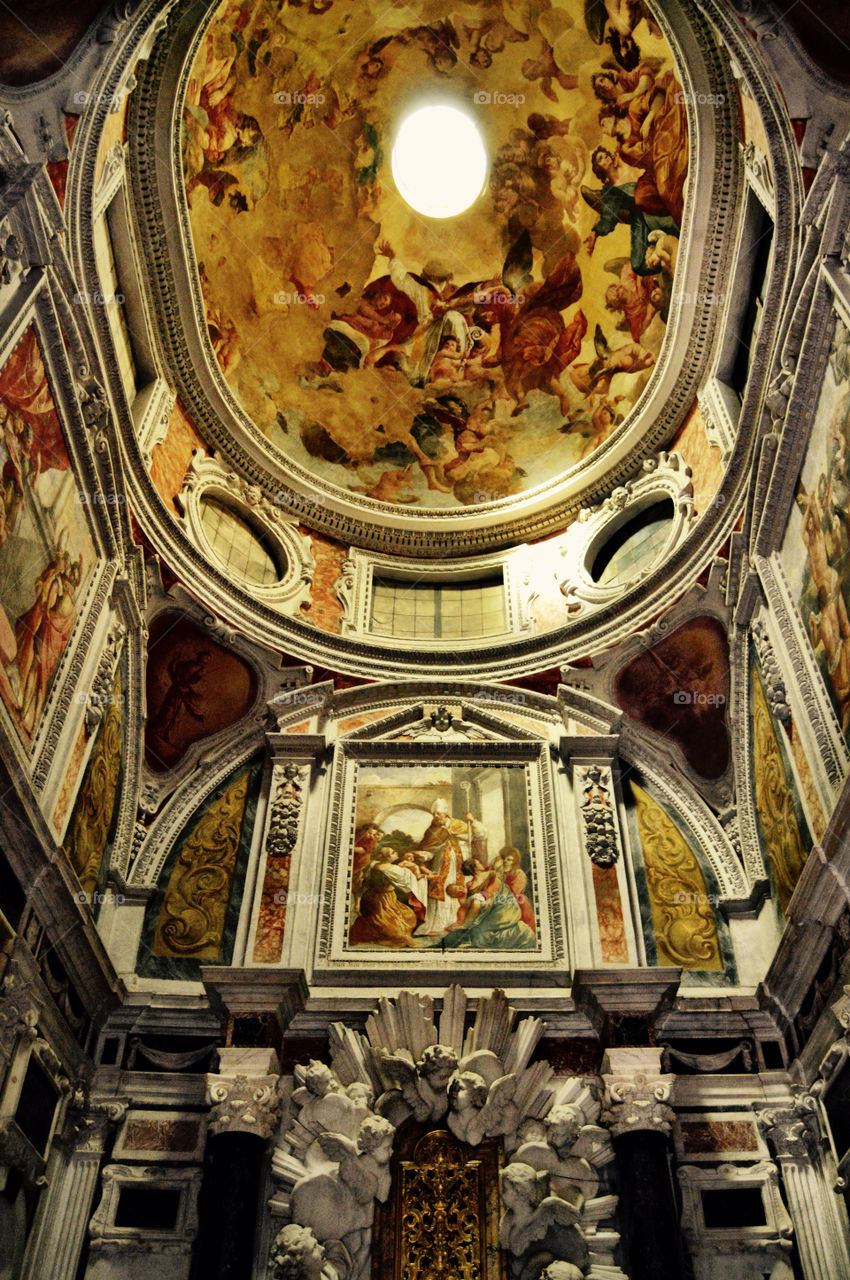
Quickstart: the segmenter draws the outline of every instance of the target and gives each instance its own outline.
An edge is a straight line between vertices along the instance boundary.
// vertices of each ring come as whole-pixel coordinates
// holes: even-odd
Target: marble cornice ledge
[[[644,968],[581,969],[575,972],[572,988],[572,995],[577,1007],[587,1013],[592,1022],[599,1023],[612,1013],[646,1018],[652,1024],[665,1011],[672,1007],[680,986],[682,970],[677,968]]]
[[[309,995],[305,972],[300,969],[201,966],[201,979],[208,995],[212,1008],[227,1017],[242,1014],[272,1014],[277,1020],[281,1030],[285,1030],[296,1015],[304,1009]]]

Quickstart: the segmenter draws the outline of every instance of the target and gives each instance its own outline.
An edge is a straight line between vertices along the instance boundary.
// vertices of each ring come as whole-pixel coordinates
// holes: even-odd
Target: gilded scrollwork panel
[[[251,771],[247,770],[238,775],[197,823],[185,842],[173,867],[163,901],[153,945],[154,956],[188,956],[200,960],[215,960],[219,958],[227,908],[229,902]]]
[[[122,676],[119,669],[112,686],[100,732],[86,771],[66,837],[64,849],[85,893],[90,896],[96,887],[112,821],[122,762],[123,724]]]
[[[487,1280],[487,1226],[485,1166],[446,1131],[437,1130],[428,1134],[417,1143],[413,1159],[401,1162],[397,1230],[398,1236],[394,1280],[428,1280],[437,1276],[456,1276],[460,1280]]]
[[[757,812],[766,854],[772,871],[781,908],[785,912],[807,858],[808,847],[774,727],[761,679],[754,667],[751,672],[751,696],[755,795]]]
[[[702,868],[683,835],[662,806],[637,784],[632,782],[647,885],[658,954],[658,964],[693,970],[718,970],[723,968],[717,924]]]

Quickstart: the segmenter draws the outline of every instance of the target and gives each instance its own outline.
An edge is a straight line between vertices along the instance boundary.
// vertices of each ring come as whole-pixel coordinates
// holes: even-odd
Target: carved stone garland
[[[270,1201],[272,1212],[288,1221],[274,1238],[268,1280],[369,1280],[374,1202],[385,1202],[390,1192],[390,1161],[396,1129],[408,1118],[444,1125],[461,1141],[475,1147],[486,1138],[501,1138],[507,1159],[500,1175],[502,1206],[499,1241],[518,1271],[533,1261],[556,1277],[626,1280],[613,1258],[620,1237],[610,1224],[618,1197],[599,1194],[600,1169],[614,1159],[609,1133],[599,1126],[601,1082],[579,1076],[556,1081],[548,1063],[528,1064],[545,1026],[538,1018],[526,1018],[514,1028],[515,1013],[501,990],[479,1001],[473,1027],[465,1032],[467,998],[461,986],[450,987],[437,1026],[431,999],[404,991],[394,1000],[382,999],[361,1033],[338,1023],[330,1027],[332,1066],[315,1061],[296,1069],[287,1115],[271,1165],[278,1189]]]
[[[609,766],[594,764],[579,767],[577,771],[582,795],[580,810],[584,828],[585,846],[589,859],[599,867],[606,868],[613,866],[619,858],[619,846],[615,816],[612,799],[614,793],[612,771]]]

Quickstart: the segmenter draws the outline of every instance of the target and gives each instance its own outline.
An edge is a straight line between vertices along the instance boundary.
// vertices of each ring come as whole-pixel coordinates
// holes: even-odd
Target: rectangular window
[[[465,640],[497,635],[507,630],[504,577],[501,573],[485,581],[461,581],[437,583],[374,576],[370,616],[370,629],[373,633],[403,639],[426,639]]]

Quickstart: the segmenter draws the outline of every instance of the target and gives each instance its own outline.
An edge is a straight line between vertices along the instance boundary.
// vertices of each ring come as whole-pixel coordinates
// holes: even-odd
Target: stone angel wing
[[[366,1204],[374,1199],[377,1183],[373,1174],[366,1168],[356,1145],[351,1139],[339,1134],[323,1133],[318,1136],[317,1140],[324,1154],[330,1159],[338,1162],[340,1179],[359,1204]]]
[[[524,1223],[515,1225],[511,1234],[510,1248],[513,1255],[522,1255],[535,1244],[559,1229],[566,1230],[574,1227],[580,1215],[569,1203],[555,1196],[547,1196]]]
[[[380,1108],[381,1112],[385,1111],[386,1101],[391,1101],[393,1093],[397,1092],[412,1111],[417,1121],[424,1121],[431,1116],[431,1107],[427,1100],[423,1098],[418,1085],[418,1074],[415,1066],[407,1059],[399,1055],[383,1055],[380,1065],[383,1073],[396,1087],[395,1091],[389,1090],[384,1094]]]
[[[480,1128],[481,1136],[492,1136],[505,1135],[514,1131],[518,1124],[520,1117],[515,1101],[518,1084],[517,1075],[513,1073],[499,1078],[490,1087],[486,1101],[477,1120],[475,1127]]]

